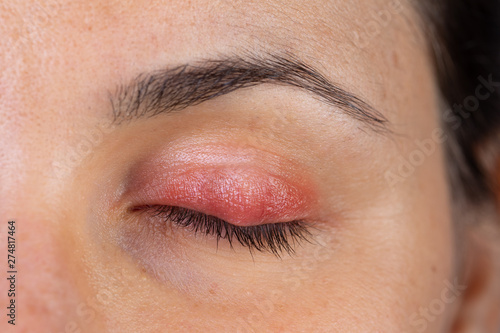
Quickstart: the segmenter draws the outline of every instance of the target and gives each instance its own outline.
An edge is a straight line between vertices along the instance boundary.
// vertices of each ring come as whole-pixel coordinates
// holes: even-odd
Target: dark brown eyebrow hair
[[[230,93],[236,90],[266,83],[297,87],[311,93],[318,99],[328,104],[339,108],[352,117],[367,124],[377,131],[385,131],[387,120],[383,115],[361,99],[336,85],[315,69],[301,61],[292,55],[268,55],[264,57],[231,57],[214,60],[207,60],[192,64],[188,64],[164,70],[141,74],[130,83],[126,85],[119,86],[115,92],[109,94],[115,123],[120,123],[143,117],[152,117],[162,114],[178,111]]]

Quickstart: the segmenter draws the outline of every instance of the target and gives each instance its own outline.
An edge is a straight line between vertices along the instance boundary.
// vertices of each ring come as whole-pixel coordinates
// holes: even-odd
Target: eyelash
[[[295,253],[295,247],[299,245],[302,241],[310,242],[311,234],[303,221],[298,220],[289,222],[259,225],[242,227],[231,224],[219,218],[188,209],[174,206],[158,206],[142,207],[153,213],[152,216],[161,218],[166,223],[172,223],[180,227],[189,229],[196,234],[201,234],[215,236],[218,244],[221,239],[227,240],[232,248],[235,241],[248,248],[251,253],[254,249],[260,252],[268,251],[279,258],[285,253],[292,255]]]

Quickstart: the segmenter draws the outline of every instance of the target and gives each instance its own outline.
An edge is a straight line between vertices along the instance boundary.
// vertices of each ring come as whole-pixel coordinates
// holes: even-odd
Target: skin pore
[[[2,319],[0,332],[86,332],[448,332],[455,325],[465,291],[461,267],[465,259],[457,248],[442,146],[447,137],[439,129],[439,97],[425,39],[419,30],[414,10],[404,1],[211,1],[99,1],[2,3],[0,33],[0,130],[0,210],[3,226],[11,218],[18,223],[19,291],[19,317],[15,330]],[[301,87],[269,80],[244,87],[168,113],[116,122],[114,95],[142,75],[186,65],[193,69],[205,61],[238,58],[267,59],[274,55],[290,57],[311,66],[327,80],[381,113],[387,121],[381,130]],[[180,206],[216,216],[237,225],[302,221],[311,235],[289,241],[294,253],[251,250],[239,243],[167,222],[147,205]],[[424,142],[433,148],[410,174],[391,182],[385,175],[410,159]],[[382,11],[389,14],[382,24],[375,17]],[[1,293],[0,304],[7,304],[6,293]],[[0,280],[0,289],[4,291],[8,281]]]

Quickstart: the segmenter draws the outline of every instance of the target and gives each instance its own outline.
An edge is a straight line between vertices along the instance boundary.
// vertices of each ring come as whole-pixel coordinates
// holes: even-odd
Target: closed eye
[[[284,254],[293,255],[297,246],[304,241],[310,242],[311,234],[304,222],[299,220],[287,222],[263,224],[252,226],[238,226],[227,222],[217,217],[209,215],[185,208],[174,206],[148,205],[148,206],[135,207],[134,211],[139,211],[146,212],[153,217],[160,218],[164,223],[169,224],[173,227],[178,227],[185,228],[191,231],[195,234],[200,234],[208,236],[215,236],[218,245],[221,240],[226,240],[232,248],[236,242],[252,251],[256,250],[260,252],[269,252],[280,258]]]

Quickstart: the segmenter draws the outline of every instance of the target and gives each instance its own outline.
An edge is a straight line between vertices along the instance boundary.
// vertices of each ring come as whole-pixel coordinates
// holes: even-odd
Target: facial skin
[[[390,1],[197,1],[132,2],[85,1],[66,3],[3,2],[1,9],[0,56],[0,132],[0,206],[3,249],[8,219],[17,220],[18,316],[15,329],[2,318],[0,331],[15,332],[449,332],[456,321],[465,292],[462,278],[463,254],[457,250],[442,144],[446,139],[439,130],[438,98],[432,67],[414,13],[408,4]],[[271,55],[290,55],[311,66],[337,86],[359,97],[387,117],[386,131],[356,119],[304,89],[271,82],[250,86],[168,114],[114,122],[112,101],[119,87],[128,87],[141,74],[217,59],[257,57],[263,59]],[[276,197],[294,194],[307,201],[301,209],[276,209],[271,215],[273,223],[302,219],[312,233],[309,241],[293,246],[294,254],[282,253],[280,258],[267,251],[250,251],[235,241],[232,250],[228,241],[163,222],[149,212],[133,210],[141,205],[183,203],[186,208],[207,210],[235,224],[256,222],[259,209],[245,206],[256,194],[268,191],[275,200],[258,198],[256,205],[285,207]],[[401,178],[399,171],[403,162],[425,156],[416,168]],[[274,177],[290,185],[291,191],[273,192],[267,182]],[[418,155],[420,142],[431,143],[432,152]],[[390,14],[381,24],[373,18],[380,10]],[[195,175],[213,182],[196,188]],[[240,210],[229,205],[241,193]],[[186,183],[195,190],[181,188],[175,196],[171,192]],[[3,291],[0,295],[2,307],[9,301]],[[388,171],[399,176],[396,182],[387,178]],[[0,288],[5,291],[6,279],[1,279]]]

